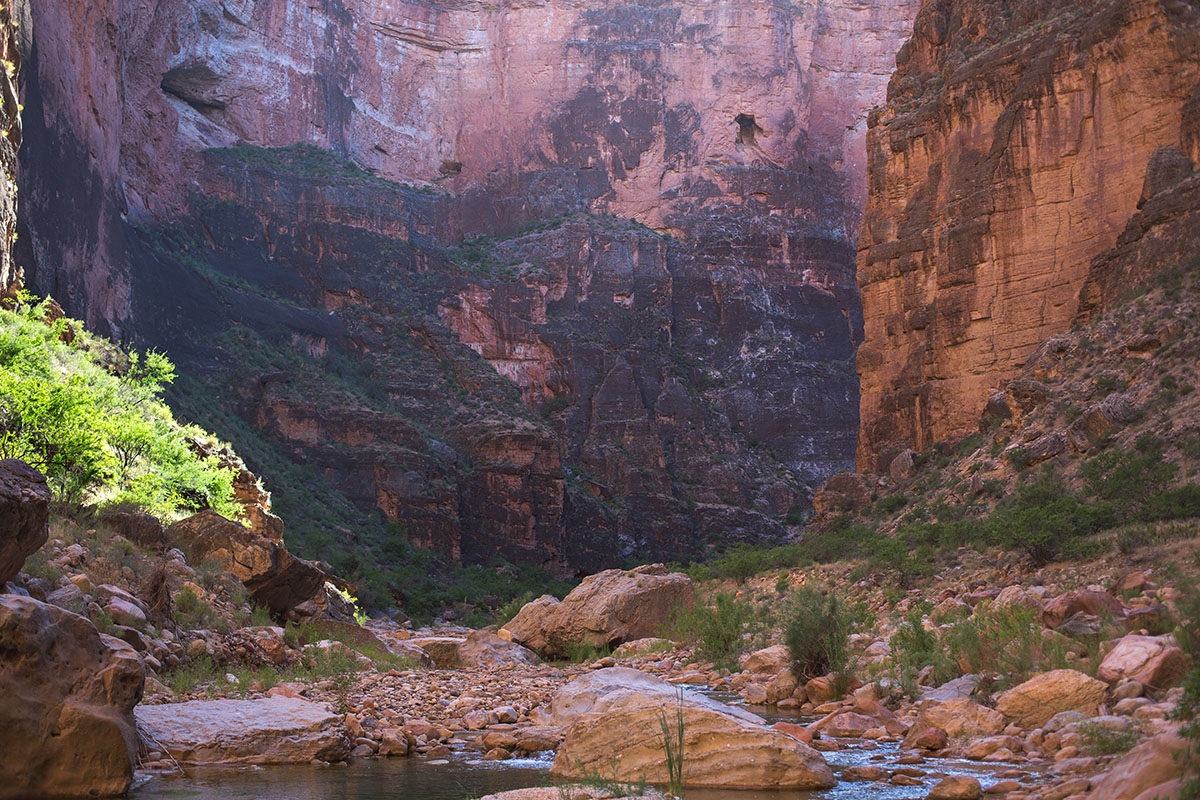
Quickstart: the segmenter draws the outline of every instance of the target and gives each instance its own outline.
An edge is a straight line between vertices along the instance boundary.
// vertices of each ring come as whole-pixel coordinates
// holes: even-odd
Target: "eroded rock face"
[[[122,641],[99,633],[86,618],[24,596],[0,594],[0,715],[5,745],[0,749],[0,771],[6,777],[0,785],[0,798],[113,796],[124,794],[130,786],[137,746],[133,709],[143,695],[144,669],[136,650]]]
[[[21,144],[23,134],[19,98],[18,77],[22,62],[22,48],[17,36],[27,36],[26,25],[29,21],[27,5],[14,10],[12,2],[0,4],[0,25],[4,33],[0,36],[0,59],[7,66],[0,78],[0,131],[4,132],[0,140],[0,298],[12,297],[18,288],[22,270],[12,257],[12,245],[16,239],[17,225],[17,188],[11,179],[17,172],[17,151]]]
[[[638,670],[616,668],[599,670],[576,680],[561,689],[550,704],[549,715],[557,725],[569,724],[550,774],[569,778],[601,773],[618,781],[668,782],[659,713],[666,713],[669,724],[675,724],[677,711],[683,715],[685,768],[683,781],[689,786],[735,789],[810,789],[831,787],[837,783],[820,753],[784,733],[770,728],[757,716],[686,691]]]
[[[213,558],[243,583],[256,601],[277,613],[284,613],[313,597],[324,585],[325,573],[315,565],[292,555],[282,545],[210,510],[206,510],[172,525],[167,532],[172,542],[184,547],[196,563]]]
[[[35,7],[38,61],[26,79],[27,116],[39,135],[24,157],[28,199],[26,254],[36,280],[98,329],[166,348],[291,460],[318,465],[337,493],[404,526],[410,537],[453,558],[535,561],[565,572],[621,563],[629,557],[678,557],[694,542],[727,538],[779,542],[809,512],[808,486],[851,466],[857,397],[852,361],[860,320],[852,263],[864,188],[864,111],[878,101],[918,1],[876,2],[657,4],[551,2],[531,7],[353,0],[297,10],[283,0],[253,3],[138,0],[127,14],[115,3],[50,0]],[[367,170],[332,170],[310,158],[285,170],[258,151],[213,151],[240,142],[274,148],[309,143]],[[249,371],[266,349],[255,337],[300,358]],[[321,385],[331,363],[352,365],[347,387]],[[517,240],[445,250],[469,237],[518,233]],[[378,177],[424,187],[406,192]]]
[[[140,706],[136,713],[138,725],[144,729],[180,763],[195,764],[263,764],[306,763],[312,760],[339,761],[350,752],[351,744],[340,717],[322,705],[305,700],[280,695],[259,700],[202,700],[155,706]]]
[[[1133,223],[1151,157],[1160,146],[1195,151],[1186,108],[1200,83],[1200,10],[1190,4],[1140,0],[1091,4],[1082,15],[1066,0],[1021,5],[985,0],[923,3],[911,40],[899,53],[886,107],[872,115],[868,143],[870,194],[859,244],[859,276],[864,309],[864,345],[857,354],[862,394],[858,468],[882,472],[888,458],[906,447],[922,448],[952,432],[972,430],[990,394],[1019,368],[1044,338],[1068,327],[1080,310],[1080,288],[1089,281],[1087,307],[1102,303],[1132,269],[1152,270],[1154,249],[1170,253],[1186,237],[1185,186],[1156,192]],[[1114,263],[1092,267],[1092,260],[1113,246],[1128,222],[1132,226]]]
[[[43,475],[22,461],[15,459],[0,460],[0,588],[19,573],[26,559],[46,542],[48,536],[47,525],[50,493]]]
[[[594,647],[615,645],[652,636],[660,631],[672,612],[690,607],[695,601],[695,590],[689,577],[682,573],[668,573],[662,564],[637,567],[632,570],[607,570],[587,577],[560,602],[549,596],[544,596],[526,605],[502,630],[503,635],[544,655],[565,655],[569,646],[579,644]]]

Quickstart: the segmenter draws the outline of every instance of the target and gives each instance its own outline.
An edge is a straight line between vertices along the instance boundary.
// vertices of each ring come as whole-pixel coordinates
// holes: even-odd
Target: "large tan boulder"
[[[440,669],[459,669],[458,650],[459,646],[464,643],[466,637],[454,636],[424,636],[422,637],[414,637],[406,640],[409,645],[421,648],[432,660],[435,666]]]
[[[322,589],[325,581],[325,573],[314,564],[294,556],[278,542],[226,518],[209,509],[177,522],[167,530],[168,538],[187,552],[192,563],[213,559],[224,569],[235,575],[249,590],[255,601],[277,613],[283,613],[310,599]]]
[[[1117,642],[1103,658],[1097,674],[1098,678],[1112,684],[1130,677],[1145,686],[1161,689],[1175,685],[1185,676],[1190,666],[1190,659],[1176,644],[1172,636],[1151,636],[1127,635]]]
[[[125,794],[131,783],[137,742],[132,712],[143,692],[144,668],[134,648],[117,639],[100,634],[89,620],[60,608],[18,595],[0,595],[0,776],[0,798],[81,797]]]
[[[923,734],[932,729],[942,730],[949,738],[972,738],[993,735],[1003,730],[1006,725],[1003,716],[996,711],[985,707],[965,697],[956,697],[942,702],[926,700],[918,704],[918,715],[902,744],[904,748],[916,747]]]
[[[776,675],[783,671],[791,668],[792,661],[787,647],[783,645],[775,645],[754,652],[746,656],[742,661],[741,666],[743,671],[759,674],[765,674]]]
[[[47,524],[50,495],[44,475],[18,459],[5,459],[0,462],[0,588],[20,572],[26,559],[40,548],[48,540]]]
[[[1187,744],[1175,728],[1139,744],[1115,762],[1103,776],[1093,782],[1093,789],[1087,796],[1089,800],[1137,800],[1144,792],[1179,777],[1180,769],[1176,756]],[[1169,796],[1164,792],[1163,797]]]
[[[200,700],[174,704],[140,707],[136,710],[137,724],[176,760],[186,764],[265,764],[306,763],[314,759],[338,762],[350,752],[351,743],[341,717],[319,704],[302,699],[279,695],[258,700]]]
[[[1038,675],[1002,694],[997,701],[996,710],[1026,729],[1040,727],[1056,714],[1065,711],[1077,711],[1093,717],[1106,696],[1108,688],[1106,684],[1075,670],[1059,669]]]
[[[579,644],[600,648],[651,636],[657,634],[674,610],[692,606],[696,599],[691,579],[684,573],[668,573],[662,564],[642,566],[632,570],[608,570],[589,576],[560,602],[549,596],[544,596],[526,605],[499,633],[503,637],[515,641],[545,656],[566,656],[568,646]]]
[[[540,716],[539,722],[568,726],[550,774],[571,779],[593,775],[624,782],[667,783],[668,775],[661,726],[662,713],[673,727],[680,712],[683,719],[683,781],[687,786],[732,789],[811,789],[832,787],[837,782],[821,754],[791,736],[768,727],[762,719],[742,709],[726,706],[712,699],[684,690],[638,670],[615,668],[594,671],[561,688]]]

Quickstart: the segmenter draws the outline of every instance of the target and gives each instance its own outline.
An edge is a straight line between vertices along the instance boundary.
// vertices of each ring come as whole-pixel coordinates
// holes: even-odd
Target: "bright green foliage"
[[[64,319],[46,321],[46,303],[34,305],[26,301],[13,310],[0,310],[0,457],[20,458],[45,473],[57,499],[71,504],[130,505],[167,518],[210,507],[230,517],[240,512],[232,497],[232,472],[193,450],[193,443],[208,438],[199,428],[178,424],[160,397],[161,389],[174,378],[174,367],[159,353],[125,355],[110,343],[82,331],[82,324]]]

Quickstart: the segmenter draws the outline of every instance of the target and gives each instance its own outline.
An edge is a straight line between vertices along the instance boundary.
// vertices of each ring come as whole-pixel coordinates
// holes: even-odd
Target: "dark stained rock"
[[[6,459],[0,462],[0,587],[19,573],[26,559],[43,545],[48,537],[47,525],[50,494],[44,475],[18,459]]]

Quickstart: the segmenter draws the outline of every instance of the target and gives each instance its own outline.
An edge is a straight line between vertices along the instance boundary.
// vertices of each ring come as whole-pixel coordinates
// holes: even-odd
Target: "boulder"
[[[538,663],[538,658],[532,651],[514,642],[505,640],[490,631],[478,630],[470,633],[458,644],[456,654],[458,667],[465,669],[490,669],[508,667],[530,666]]]
[[[0,587],[20,572],[26,559],[40,548],[48,538],[47,524],[50,495],[44,475],[18,459],[5,459],[0,462]]]
[[[1179,735],[1177,729],[1171,729],[1139,744],[1115,762],[1104,775],[1093,781],[1092,791],[1087,795],[1088,800],[1137,800],[1150,789],[1179,777],[1179,764],[1176,759],[1177,754],[1188,745]]]
[[[1001,695],[996,704],[996,710],[1022,727],[1028,729],[1040,727],[1058,713],[1064,711],[1078,711],[1089,716],[1096,715],[1099,706],[1105,699],[1108,687],[1105,683],[1075,670],[1059,669],[1038,675]]]
[[[560,602],[549,596],[544,596],[526,605],[502,630],[500,635],[547,656],[566,656],[568,646],[578,644],[600,648],[651,636],[658,632],[674,610],[689,607],[695,603],[695,592],[690,578],[682,573],[668,573],[661,564],[643,566],[628,571],[616,569],[603,571],[588,577]]]
[[[459,669],[458,647],[466,641],[463,637],[441,636],[427,636],[425,637],[414,637],[406,640],[409,645],[420,648],[431,658],[435,666],[440,669]]]
[[[928,800],[978,800],[982,794],[982,788],[980,783],[976,778],[958,775],[944,778],[933,787],[927,796]]]
[[[916,747],[918,742],[929,742],[921,738],[923,733],[931,728],[938,728],[951,738],[979,737],[996,734],[1003,730],[1005,725],[1003,716],[995,710],[989,709],[964,697],[960,697],[941,702],[925,700],[918,704],[918,715],[902,744],[904,748]]]
[[[234,574],[247,588],[257,603],[281,614],[312,598],[324,585],[325,573],[313,563],[295,557],[279,543],[240,524],[227,519],[209,509],[174,524],[166,531],[171,542],[187,551],[192,562],[197,563],[210,559],[217,561],[222,568]]]
[[[179,762],[189,764],[265,764],[306,763],[312,760],[340,761],[350,753],[351,743],[341,717],[322,705],[298,698],[277,695],[259,700],[201,700],[157,706],[141,706],[136,711],[138,725]]]
[[[1172,636],[1152,636],[1126,635],[1103,658],[1097,674],[1098,678],[1111,684],[1127,679],[1133,679],[1143,685],[1158,689],[1168,688],[1179,682],[1186,674],[1190,666],[1190,659],[1175,643]]]
[[[1057,628],[1073,616],[1081,612],[1102,619],[1119,619],[1124,617],[1126,612],[1120,600],[1107,592],[1088,590],[1081,590],[1064,593],[1046,603],[1042,616],[1044,624],[1050,628]]]
[[[993,607],[1000,608],[1017,609],[1022,608],[1031,611],[1037,619],[1043,614],[1043,604],[1023,587],[1019,585],[1010,585],[1002,590],[992,602]]]
[[[0,747],[0,798],[105,796],[124,794],[130,786],[138,744],[132,710],[142,696],[145,670],[134,648],[117,639],[99,633],[87,618],[21,595],[0,595],[0,726],[4,746]]]
[[[786,645],[777,645],[756,651],[748,655],[742,660],[741,665],[743,671],[758,674],[765,674],[776,675],[785,670],[790,669],[792,661]]]
[[[572,779],[592,774],[617,781],[667,783],[667,765],[662,741],[661,714],[672,726],[680,713],[683,721],[683,780],[687,786],[732,789],[812,789],[833,787],[837,781],[821,755],[797,739],[769,726],[758,716],[674,686],[649,674],[626,668],[612,668],[588,673],[560,689],[541,713],[540,722],[568,726],[550,774]]]

